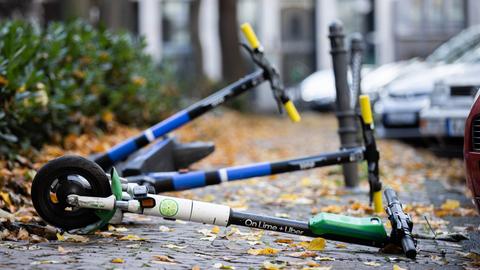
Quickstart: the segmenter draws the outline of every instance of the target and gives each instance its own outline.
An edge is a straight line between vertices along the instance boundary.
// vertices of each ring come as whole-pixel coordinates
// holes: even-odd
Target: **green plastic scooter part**
[[[358,239],[362,239],[368,241],[372,241],[380,243],[385,243],[388,237],[382,222],[380,218],[376,217],[370,217],[360,218],[328,213],[321,213],[309,219],[309,229],[315,234],[319,236],[326,235],[335,235],[337,239],[354,237]]]
[[[112,168],[111,173],[111,185],[112,193],[115,197],[116,200],[121,200],[122,198],[122,190],[120,178],[115,168]],[[114,210],[99,210],[95,211],[96,215],[101,218],[100,222],[98,222],[93,230],[99,229],[107,225],[109,222],[113,217],[116,211],[116,209],[112,209]]]

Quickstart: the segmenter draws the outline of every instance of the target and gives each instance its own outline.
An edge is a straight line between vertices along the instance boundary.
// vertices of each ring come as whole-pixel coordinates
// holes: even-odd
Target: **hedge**
[[[67,23],[51,23],[45,28],[23,21],[7,21],[0,24],[0,156],[5,156],[34,147],[38,148],[44,143],[71,133],[81,133],[86,129],[103,127],[114,119],[122,123],[140,126],[151,124],[157,121],[177,107],[179,100],[178,88],[172,71],[164,67],[157,67],[150,57],[144,52],[145,44],[144,40],[125,33],[113,33],[103,28],[97,29],[86,23],[78,21]]]

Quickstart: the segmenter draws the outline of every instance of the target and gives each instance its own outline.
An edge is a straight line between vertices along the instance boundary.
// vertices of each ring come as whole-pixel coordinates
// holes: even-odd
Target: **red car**
[[[466,172],[467,184],[472,192],[474,197],[473,202],[477,208],[477,210],[480,214],[480,99],[478,93],[475,100],[465,124],[464,145],[464,156],[466,167]]]

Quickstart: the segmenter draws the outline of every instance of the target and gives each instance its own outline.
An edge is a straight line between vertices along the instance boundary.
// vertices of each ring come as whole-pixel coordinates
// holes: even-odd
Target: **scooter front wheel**
[[[68,195],[74,194],[84,196],[107,197],[112,194],[110,186],[109,180],[102,168],[95,163],[79,156],[68,155],[52,160],[46,164],[39,170],[34,178],[32,185],[31,194],[33,205],[40,217],[45,221],[53,226],[68,230],[85,227],[100,220],[93,209],[82,209],[68,204],[67,199]]]

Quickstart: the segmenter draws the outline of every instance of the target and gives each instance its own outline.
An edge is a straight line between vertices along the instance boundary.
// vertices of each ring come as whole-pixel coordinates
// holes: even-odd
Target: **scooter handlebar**
[[[414,259],[416,256],[416,252],[417,254],[415,243],[413,239],[410,235],[405,235],[401,240],[402,250],[403,248],[404,253],[408,259],[409,258]]]
[[[292,122],[300,122],[301,118],[301,117],[296,108],[294,104],[291,100],[289,100],[283,104],[286,112]]]
[[[369,125],[370,125],[373,123],[373,119],[371,106],[369,96],[367,95],[361,95],[359,98],[361,113],[364,124]]]
[[[260,42],[257,37],[253,29],[249,23],[244,23],[241,25],[241,29],[251,48],[255,50],[261,50],[262,47]]]
[[[402,206],[394,190],[387,188],[384,193],[387,203],[386,211],[389,217],[391,224],[392,230],[390,238],[392,239],[392,241],[401,245],[404,252],[407,257],[413,259],[416,257],[416,245],[411,233],[413,226],[410,216],[406,214],[403,210]]]

